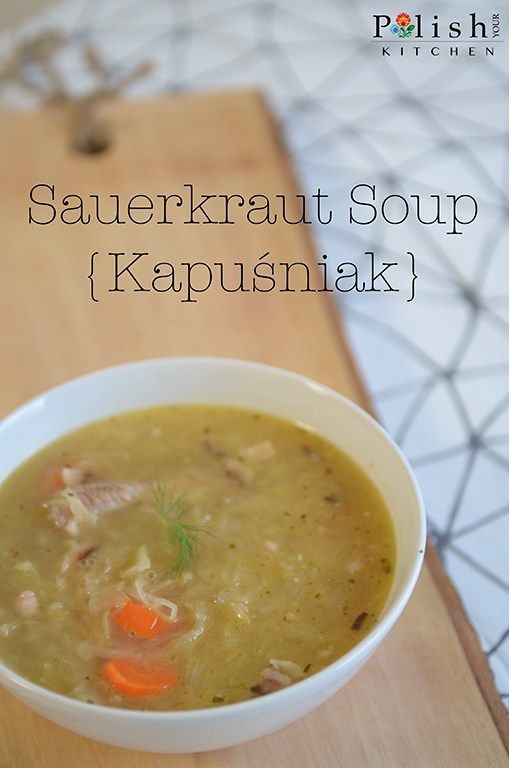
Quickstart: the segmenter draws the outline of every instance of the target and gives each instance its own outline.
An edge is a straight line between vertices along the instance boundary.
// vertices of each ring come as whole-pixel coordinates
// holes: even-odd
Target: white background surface
[[[315,230],[315,238],[330,260],[363,262],[365,249],[398,259],[409,249],[415,254],[418,274],[416,299],[409,305],[401,294],[344,294],[340,301],[353,345],[381,417],[412,462],[424,491],[431,529],[492,664],[502,695],[509,702],[509,265],[508,248],[509,182],[509,42],[497,44],[495,57],[467,56],[463,45],[458,57],[428,55],[426,44],[418,56],[382,58],[378,44],[371,42],[373,12],[395,14],[412,8],[337,0],[104,0],[73,0],[55,6],[23,26],[3,33],[0,48],[5,58],[20,39],[44,28],[64,29],[71,37],[59,63],[71,90],[83,93],[95,85],[84,69],[78,52],[84,40],[93,39],[114,78],[146,58],[156,64],[153,73],[126,93],[130,96],[234,86],[257,86],[265,90],[282,126],[303,186],[313,193],[319,187],[330,195],[337,213],[335,224]],[[348,222],[348,195],[356,183],[375,184],[381,200],[387,195],[471,194],[479,201],[479,217],[460,237],[447,236],[443,228],[419,225],[413,219],[400,226],[353,227]],[[503,39],[507,1],[491,8],[481,2],[467,10],[462,2],[421,3],[418,11],[445,19],[463,18],[474,9],[480,14],[501,13]],[[3,103],[31,103],[17,87],[7,84],[0,89]]]

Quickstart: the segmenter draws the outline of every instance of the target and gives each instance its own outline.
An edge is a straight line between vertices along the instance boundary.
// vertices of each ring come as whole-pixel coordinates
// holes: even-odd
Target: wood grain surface
[[[176,295],[149,293],[103,293],[98,304],[89,298],[89,255],[94,251],[147,250],[162,261],[255,262],[266,250],[282,261],[316,261],[306,226],[136,226],[67,225],[28,226],[28,190],[36,183],[56,184],[57,194],[171,194],[190,181],[206,193],[293,194],[297,190],[286,156],[262,100],[257,94],[241,92],[107,105],[106,115],[113,128],[114,142],[106,153],[92,157],[71,152],[66,115],[59,111],[3,115],[0,122],[2,189],[2,254],[0,358],[2,362],[0,412],[4,414],[38,392],[74,376],[115,363],[156,356],[201,354],[239,357],[275,364],[316,378],[366,406],[368,402],[331,303],[317,293],[228,294],[210,290],[195,304],[181,303]],[[312,714],[276,734],[228,750],[192,756],[148,755],[107,747],[67,732],[32,713],[6,693],[0,694],[0,768],[199,768],[476,768],[504,768],[509,762],[503,743],[504,714],[498,707],[490,675],[462,612],[438,563],[432,562],[432,572],[425,567],[409,606],[388,639],[353,681]]]

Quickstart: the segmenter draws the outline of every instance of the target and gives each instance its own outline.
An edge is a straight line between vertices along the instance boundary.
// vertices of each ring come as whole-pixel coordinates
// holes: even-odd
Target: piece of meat
[[[246,461],[256,463],[262,463],[272,458],[275,454],[274,446],[270,440],[267,440],[262,442],[249,446],[239,451],[239,456]]]
[[[269,666],[262,670],[259,682],[250,688],[252,692],[259,695],[265,695],[274,692],[290,685],[292,681],[290,677]]]
[[[144,485],[137,483],[111,483],[103,482],[101,483],[90,483],[78,486],[72,489],[75,494],[88,510],[97,517],[106,512],[117,510],[139,499],[144,489]]]
[[[242,485],[249,483],[254,478],[254,473],[252,469],[235,459],[228,459],[225,464],[225,468],[228,475],[229,475],[235,480]]]
[[[263,695],[274,692],[290,685],[303,677],[304,673],[301,667],[293,661],[288,660],[270,659],[268,666],[262,670],[259,681],[256,685],[252,686],[251,691],[259,695]]]
[[[25,617],[31,617],[36,615],[39,610],[39,602],[35,593],[31,590],[27,590],[20,593],[15,600],[15,607],[20,616]]]
[[[300,679],[304,676],[304,672],[301,666],[290,660],[270,659],[269,663],[270,667],[284,674],[289,676],[294,680]]]
[[[86,473],[82,468],[76,467],[64,466],[61,471],[61,475],[63,483],[65,487],[69,487],[78,486],[82,484],[85,479]]]
[[[66,488],[63,492],[49,500],[46,505],[49,510],[49,516],[56,526],[64,530],[70,535],[75,536],[79,533],[81,524],[94,523],[99,516],[108,512],[118,510],[140,498],[144,490],[144,485],[136,483],[114,483],[103,482],[99,483],[87,483],[74,487]]]

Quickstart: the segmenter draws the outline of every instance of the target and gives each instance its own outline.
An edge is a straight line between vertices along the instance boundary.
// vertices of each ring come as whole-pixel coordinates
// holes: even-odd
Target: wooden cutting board
[[[315,377],[368,408],[368,398],[345,341],[338,314],[322,293],[224,294],[212,291],[202,294],[198,303],[188,305],[165,293],[103,294],[98,304],[89,299],[88,256],[94,251],[141,249],[168,261],[254,261],[268,249],[276,260],[315,262],[309,229],[304,226],[133,226],[67,225],[28,226],[28,191],[35,183],[55,184],[57,197],[71,193],[108,195],[169,194],[190,181],[204,192],[295,195],[296,189],[288,159],[262,99],[255,93],[241,92],[106,105],[114,141],[107,152],[94,156],[78,155],[70,149],[68,116],[61,110],[3,115],[0,124],[3,238],[0,293],[2,370],[0,408],[2,415],[38,392],[81,373],[120,362],[157,356],[202,354],[240,357],[275,364]],[[136,753],[104,746],[68,732],[35,715],[6,693],[0,694],[0,764],[2,768],[150,768],[163,767],[296,768],[483,768],[508,766],[506,719],[479,645],[432,550],[407,610],[383,646],[350,684],[312,714],[276,734],[228,750],[193,756],[163,756]]]

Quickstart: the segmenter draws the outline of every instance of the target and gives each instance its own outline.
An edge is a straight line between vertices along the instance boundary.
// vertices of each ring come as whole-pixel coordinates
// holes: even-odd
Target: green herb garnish
[[[179,496],[170,501],[167,497],[165,485],[157,478],[154,482],[154,505],[166,529],[171,549],[176,551],[175,557],[166,570],[169,575],[175,575],[179,576],[188,569],[190,561],[196,553],[197,547],[204,545],[199,535],[204,534],[211,535],[204,527],[182,522],[182,518],[190,511],[190,507],[184,496]]]

